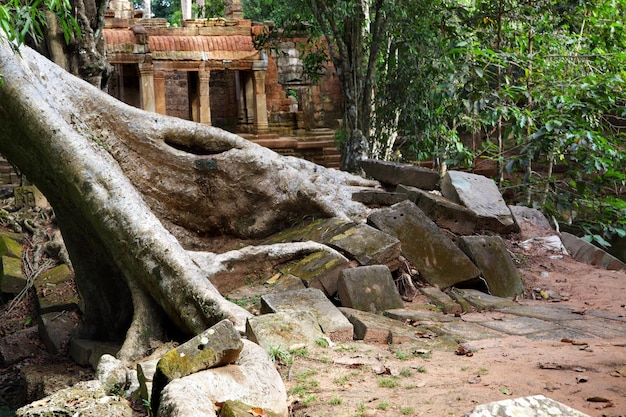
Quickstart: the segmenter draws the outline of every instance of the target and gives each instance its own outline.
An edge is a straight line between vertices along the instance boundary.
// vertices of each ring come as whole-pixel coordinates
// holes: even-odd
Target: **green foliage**
[[[76,20],[71,13],[72,7],[69,0],[9,0],[0,4],[0,28],[4,33],[7,39],[13,44],[16,49],[28,40],[38,44],[43,40],[44,36],[43,28],[47,25],[45,12],[50,10],[57,18],[59,24],[63,31],[65,42],[68,43],[72,37],[76,35],[80,36],[80,29]]]
[[[193,13],[197,18],[217,18],[225,16],[225,4],[223,0],[205,0],[204,6],[200,7],[195,4],[192,5]]]
[[[181,3],[180,1],[166,0],[153,0],[151,4],[151,12],[153,17],[160,18],[165,18],[170,26],[179,27],[181,26],[182,16]]]

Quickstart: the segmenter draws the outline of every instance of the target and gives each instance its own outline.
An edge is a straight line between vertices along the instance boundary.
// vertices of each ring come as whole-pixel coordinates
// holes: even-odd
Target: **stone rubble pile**
[[[584,327],[571,327],[571,318],[555,333],[554,326],[561,326],[561,317],[552,317],[556,324],[544,329],[539,322],[546,317],[532,318],[512,300],[523,295],[524,286],[501,236],[524,230],[529,222],[546,235],[528,236],[529,240],[550,238],[556,235],[540,212],[531,209],[507,206],[492,179],[469,173],[450,171],[441,180],[436,172],[409,165],[367,160],[363,165],[366,174],[389,187],[395,187],[395,191],[369,190],[355,193],[352,198],[374,208],[365,223],[357,224],[337,218],[319,219],[284,231],[267,239],[266,244],[314,240],[333,250],[315,252],[282,268],[260,299],[260,314],[249,319],[243,336],[238,335],[229,322],[221,322],[182,345],[140,361],[131,371],[114,358],[117,346],[70,338],[74,323],[70,313],[79,307],[78,296],[69,284],[70,272],[66,265],[61,265],[41,275],[34,283],[40,315],[39,332],[49,352],[58,352],[68,343],[70,353],[77,364],[94,366],[98,379],[82,385],[84,402],[67,409],[69,390],[81,388],[76,386],[18,410],[18,416],[35,416],[62,406],[69,414],[102,415],[100,405],[109,403],[112,385],[140,397],[158,417],[218,416],[215,404],[224,404],[220,415],[247,416],[250,407],[261,407],[268,415],[287,416],[286,392],[268,352],[277,348],[289,350],[316,345],[322,340],[331,343],[359,340],[381,344],[419,342],[421,334],[435,334],[437,344],[444,349],[456,349],[459,341],[499,336],[499,332],[511,332],[506,323],[466,323],[457,318],[462,312],[475,309],[505,309],[511,316],[510,325],[518,329],[532,319],[533,337],[541,337],[540,332],[577,336],[588,330]],[[20,266],[21,246],[7,236],[0,236],[0,255],[3,269],[0,278],[0,291],[17,294],[28,284]],[[614,269],[626,269],[623,263],[588,248],[582,240],[567,235],[561,244],[573,253],[582,253],[588,262]],[[402,282],[430,299],[430,304],[407,310],[397,286]],[[6,366],[22,358],[12,355],[10,346],[30,337],[32,331],[28,329],[15,340],[0,339],[0,366]],[[115,415],[129,415],[130,410],[116,403]],[[501,415],[475,411],[472,416]],[[540,398],[514,404],[539,403]],[[425,285],[415,286],[418,277]],[[408,327],[406,322],[419,323]]]

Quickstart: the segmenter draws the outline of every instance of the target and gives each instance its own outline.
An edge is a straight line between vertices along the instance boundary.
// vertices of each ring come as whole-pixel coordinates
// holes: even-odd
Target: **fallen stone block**
[[[403,255],[411,264],[417,268],[421,276],[432,285],[444,289],[459,283],[477,278],[480,272],[467,256],[445,235],[435,223],[431,220],[413,203],[408,200],[388,208],[378,210],[368,216],[368,223],[400,240]]]
[[[524,284],[510,255],[501,237],[497,236],[461,236],[457,242],[459,246],[482,271],[482,276],[488,288],[490,294],[499,297],[511,297],[523,295],[524,289]]]
[[[416,330],[414,327],[405,326],[402,323],[391,318],[368,312],[340,306],[340,310],[354,326],[354,338],[357,340],[362,340],[367,343],[384,344],[395,344],[408,343],[417,339],[414,334]]]
[[[251,317],[247,320],[246,327],[246,335],[248,339],[258,344],[268,352],[273,348],[280,348],[290,351],[296,346],[304,345],[308,348],[313,348],[318,340],[324,338],[324,334],[321,329],[317,319],[310,311],[294,311],[284,310],[278,312]]]
[[[366,224],[360,224],[335,236],[329,240],[328,245],[342,252],[349,258],[354,259],[361,265],[387,265],[393,268],[394,265],[398,266],[398,258],[401,252],[400,247],[400,240]]]
[[[27,280],[22,270],[21,259],[8,256],[2,256],[0,259],[1,266],[0,277],[0,292],[12,294],[17,294],[25,288],[27,284]]]
[[[4,234],[0,234],[0,256],[8,256],[22,260],[22,252],[23,248],[17,241],[10,237]]]
[[[37,303],[40,314],[57,311],[58,312],[66,310],[67,311],[77,309],[79,298],[72,281],[73,275],[66,264],[61,264],[39,275],[35,281],[34,285]]]
[[[75,338],[71,338],[69,344],[69,354],[73,361],[82,366],[90,366],[95,370],[102,355],[107,354],[114,356],[116,356],[121,347],[119,344],[94,340]]]
[[[39,329],[39,335],[49,353],[56,354],[65,351],[68,347],[70,339],[78,325],[78,320],[73,317],[71,312],[65,311],[59,313],[54,312],[43,314],[39,317],[38,327]]]
[[[561,232],[561,239],[565,247],[572,257],[578,261],[597,266],[604,269],[611,270],[626,270],[626,264],[601,249],[586,241],[566,232]]]
[[[174,380],[163,389],[159,408],[154,410],[159,417],[201,416],[206,417],[216,417],[215,403],[221,403],[228,400],[238,401],[258,407],[276,416],[288,417],[287,396],[283,381],[274,364],[268,354],[263,348],[252,342],[244,339],[238,363],[195,373],[186,377]]]
[[[46,208],[50,206],[46,198],[41,192],[38,188],[33,185],[28,185],[14,188],[15,205],[17,208],[28,207],[33,208],[37,207],[42,208]]]
[[[449,291],[449,295],[455,300],[460,303],[464,301],[471,304],[476,309],[480,311],[500,310],[509,307],[515,307],[519,305],[510,299],[493,296],[474,289],[464,289],[454,288]]]
[[[402,184],[416,187],[427,190],[432,190],[436,188],[440,178],[438,172],[425,168],[413,165],[370,159],[361,160],[361,167],[368,176],[386,184],[395,185]]]
[[[441,228],[446,229],[453,233],[461,235],[468,235],[474,232],[478,219],[476,215],[471,210],[444,197],[433,192],[427,192],[414,187],[408,187],[400,184],[397,188],[397,192],[405,192],[414,203],[432,220]]]
[[[494,181],[486,177],[469,173],[457,171],[448,171],[442,180],[441,185],[441,191],[443,196],[453,201],[466,207],[473,212],[474,212],[478,219],[478,223],[475,230],[489,230],[498,233],[505,234],[517,231],[517,226],[509,209],[501,195]]]
[[[332,341],[339,342],[351,341],[353,334],[353,326],[337,308],[332,303],[321,290],[313,288],[306,288],[308,289],[262,295],[261,300],[261,313],[273,313],[281,311],[309,311],[315,316],[322,330]]]
[[[272,417],[276,416],[276,414],[262,408],[252,406],[240,401],[233,401],[229,400],[224,403],[221,407],[219,417],[249,417],[254,415]]]
[[[222,366],[236,362],[243,347],[242,340],[232,323],[228,320],[223,320],[215,325],[165,354],[159,361],[153,379],[151,403],[153,410],[158,410],[160,400],[161,390],[172,381],[206,369]]]
[[[310,254],[299,261],[291,264],[282,269],[282,274],[291,274],[301,279],[305,286],[318,289],[323,291],[329,296],[333,296],[337,290],[337,283],[340,272],[344,269],[349,267],[349,260],[340,254],[322,250]]]
[[[536,395],[534,396],[524,397],[513,399],[507,399],[477,406],[470,412],[462,417],[497,417],[520,416],[556,416],[579,417],[590,417],[590,416],[542,395]]]
[[[354,223],[340,218],[328,218],[324,219],[319,219],[305,225],[299,225],[276,234],[272,236],[267,240],[262,243],[266,244],[270,244],[290,242],[314,241],[323,244],[327,243],[330,238],[354,226]]]
[[[43,351],[38,342],[38,330],[37,326],[30,326],[32,327],[17,331],[2,338],[0,338],[0,367],[4,368],[29,357],[35,357],[41,355]]]
[[[284,274],[276,280],[272,287],[273,291],[277,292],[297,290],[306,288],[306,287],[302,279],[291,274]]]
[[[405,200],[409,197],[406,194],[397,192],[389,192],[381,190],[362,190],[352,194],[352,200],[360,202],[368,206],[390,206]]]
[[[537,209],[521,206],[516,206],[510,205],[509,207],[514,219],[519,228],[522,241],[523,240],[540,237],[551,236],[557,234],[541,211]]]
[[[128,401],[120,401],[119,396],[109,396],[100,382],[96,380],[79,382],[71,387],[60,390],[38,401],[33,402],[17,410],[15,415],[21,417],[62,416],[99,417],[103,416],[133,417],[133,410]]]
[[[462,309],[460,305],[453,300],[450,296],[442,291],[438,288],[434,287],[422,287],[418,289],[422,294],[426,295],[435,305],[439,307],[444,314],[458,314],[462,313]]]
[[[342,270],[339,280],[337,293],[342,306],[350,308],[375,313],[390,309],[405,307],[403,301],[394,282],[388,267],[381,265],[373,265]]]

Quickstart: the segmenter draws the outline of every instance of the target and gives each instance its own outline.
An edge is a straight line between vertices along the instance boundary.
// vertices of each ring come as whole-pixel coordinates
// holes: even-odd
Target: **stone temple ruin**
[[[342,115],[342,98],[338,78],[329,68],[323,79],[317,86],[302,79],[302,63],[297,39],[281,42],[278,52],[271,53],[253,43],[258,36],[266,33],[271,22],[255,23],[243,18],[240,1],[227,2],[226,18],[196,19],[185,19],[182,27],[168,27],[165,18],[143,18],[141,10],[133,10],[132,2],[125,0],[113,0],[106,14],[104,34],[107,59],[114,69],[109,84],[109,93],[128,104],[142,109],[219,127],[238,134],[281,153],[305,158],[328,167],[338,167],[340,158],[333,139],[333,131]]]

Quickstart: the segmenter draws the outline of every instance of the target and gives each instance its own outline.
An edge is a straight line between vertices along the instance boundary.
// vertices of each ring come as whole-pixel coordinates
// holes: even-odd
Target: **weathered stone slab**
[[[357,340],[362,340],[367,343],[384,344],[398,344],[411,342],[418,338],[415,336],[416,328],[403,325],[402,323],[391,318],[368,312],[340,306],[340,310],[354,326],[354,338]]]
[[[230,400],[236,400],[262,408],[267,413],[273,413],[277,416],[288,417],[287,396],[283,381],[266,351],[255,343],[244,339],[244,346],[237,364],[224,366],[203,371],[175,380],[168,384],[162,392],[162,399],[160,407],[156,412],[158,417],[216,417],[214,404]]]
[[[511,212],[501,195],[494,181],[486,177],[474,174],[457,171],[448,171],[442,180],[441,185],[441,191],[443,196],[459,204],[463,205],[475,213],[479,220],[476,230],[488,230],[504,234],[512,232],[517,230],[517,226],[513,219]]]
[[[328,219],[319,219],[305,225],[298,225],[292,228],[283,231],[274,235],[264,242],[264,244],[270,244],[290,242],[305,241],[311,240],[316,242],[326,244],[330,238],[341,233],[355,224],[340,218],[330,218]]]
[[[556,231],[552,227],[542,212],[537,209],[521,206],[516,206],[510,205],[509,208],[515,221],[519,227],[522,240],[539,237],[555,235]]]
[[[409,305],[411,306],[399,309],[392,309],[384,311],[384,315],[395,320],[403,322],[407,321],[417,323],[440,322],[447,322],[459,320],[460,319],[451,315],[446,315],[441,312],[434,309],[434,306],[428,305],[417,305],[419,306]]]
[[[273,285],[273,291],[277,292],[297,290],[306,288],[306,287],[301,279],[291,274],[283,274]]]
[[[477,310],[484,311],[488,311],[492,310],[510,308],[518,306],[515,302],[509,299],[493,296],[477,290],[471,289],[463,289],[455,288],[449,291],[449,295],[458,302],[464,300],[474,306]]]
[[[439,181],[439,172],[413,165],[369,159],[361,160],[361,167],[367,175],[381,182],[392,185],[403,184],[416,187],[427,190],[432,190],[436,188]]]
[[[0,234],[0,256],[8,256],[22,260],[22,253],[23,249],[21,245],[16,241],[8,236],[4,234]]]
[[[448,295],[436,287],[427,287],[418,288],[420,292],[428,297],[435,305],[439,307],[444,314],[461,314],[462,310],[461,306],[457,303]]]
[[[564,323],[567,328],[573,329],[605,339],[610,339],[622,337],[624,336],[624,324],[618,321],[601,319],[594,316],[594,320],[575,320]]]
[[[61,264],[39,275],[34,283],[38,307],[40,313],[46,313],[56,311],[72,310],[77,308],[79,298],[72,281],[73,275],[66,264]]]
[[[446,335],[452,337],[459,342],[466,341],[499,338],[504,336],[502,333],[489,329],[477,323],[458,321],[451,321],[449,322],[444,322],[423,324],[423,326],[429,329],[433,332],[439,335]]]
[[[567,232],[561,232],[561,239],[564,245],[573,258],[581,262],[597,266],[609,270],[626,270],[626,264],[599,248],[590,243]]]
[[[590,416],[542,395],[536,395],[534,396],[503,400],[477,406],[469,413],[462,417],[495,417],[524,416],[552,416],[575,417],[590,417]]]
[[[352,194],[352,200],[360,202],[368,206],[389,206],[405,200],[409,197],[404,193],[392,192],[388,192],[380,190],[362,190]]]
[[[575,314],[573,308],[553,303],[546,304],[544,301],[523,300],[521,304],[517,304],[513,306],[504,308],[500,310],[504,312],[516,315],[535,318],[543,320],[559,322],[574,320],[581,320],[584,318],[579,314]]]
[[[314,348],[317,340],[322,339],[324,335],[316,318],[310,311],[294,311],[284,310],[278,312],[251,317],[247,320],[246,327],[246,335],[248,339],[258,344],[269,352],[271,348],[282,348],[290,351],[295,346],[304,344],[307,348]]]
[[[337,282],[341,271],[349,267],[349,262],[347,258],[337,253],[332,253],[328,251],[319,251],[310,254],[301,260],[285,267],[281,272],[293,275],[301,279],[305,286],[318,289],[323,291],[329,296],[333,296],[337,290]]]
[[[108,396],[105,388],[98,380],[80,382],[69,388],[63,389],[54,393],[49,396],[20,408],[16,412],[16,416],[23,417],[63,416],[100,417],[105,416],[132,417],[134,413],[128,401],[120,401],[118,396]]]
[[[154,410],[158,409],[162,389],[172,381],[200,371],[229,364],[236,362],[243,347],[241,338],[231,322],[225,319],[181,345],[171,350],[162,357],[157,364],[157,368],[153,380],[151,403]]]
[[[499,297],[511,297],[522,295],[524,291],[524,286],[516,267],[504,244],[503,239],[499,236],[461,236],[457,242],[462,251],[481,269],[483,278],[488,287],[490,294]]]
[[[18,294],[27,285],[27,281],[22,269],[21,259],[8,256],[2,256],[0,259],[1,272],[0,270],[0,292],[12,294]]]
[[[467,256],[445,235],[434,222],[427,217],[415,204],[409,201],[405,201],[388,208],[377,210],[368,217],[368,223],[385,232],[398,238],[401,242],[402,252],[409,262],[418,269],[420,274],[429,283],[443,289],[462,282],[477,278],[480,272]]]
[[[45,197],[38,188],[33,185],[29,185],[25,186],[21,186],[14,189],[15,204],[17,208],[28,207],[34,208],[35,207],[44,208],[49,207],[49,203]]]
[[[352,340],[353,332],[353,326],[345,317],[330,301],[321,290],[312,288],[308,288],[303,290],[290,291],[271,294],[267,294],[261,297],[261,313],[273,313],[286,310],[309,311],[315,316],[323,331],[332,341],[342,342]]]
[[[366,224],[360,224],[335,236],[329,240],[328,245],[340,251],[349,257],[358,261],[360,265],[371,265],[375,264],[391,266],[398,263],[398,258],[401,252],[400,247],[400,241],[394,237]]]
[[[39,328],[39,335],[47,349],[52,354],[56,354],[65,350],[69,343],[70,339],[79,323],[72,317],[70,312],[65,311],[60,313],[54,312],[40,315],[38,324]]]
[[[249,417],[255,414],[250,410],[254,410],[258,414],[262,414],[263,416],[272,417],[276,416],[276,414],[266,410],[262,409],[257,409],[257,407],[250,405],[240,401],[236,401],[228,400],[222,406],[220,410],[220,417]]]
[[[121,347],[119,344],[87,339],[71,338],[69,344],[69,355],[78,365],[85,366],[91,366],[94,370],[96,368],[101,356],[105,354],[116,356]]]
[[[4,368],[26,358],[38,356],[43,353],[38,344],[32,342],[38,338],[38,329],[36,325],[31,327],[17,331],[0,339],[0,367]]]
[[[347,307],[355,309],[374,313],[384,311],[388,309],[400,308],[404,307],[403,301],[394,283],[393,278],[388,268],[383,265],[373,265],[347,269],[343,270],[340,275],[337,293],[343,307]]]
[[[478,220],[477,216],[470,210],[465,207],[450,200],[434,192],[428,192],[415,187],[409,187],[401,184],[397,188],[397,192],[403,192],[407,194],[410,200],[414,202],[424,213],[440,227],[448,230],[456,234],[464,235],[468,235],[473,233]]]
[[[554,330],[555,326],[554,323],[541,320],[534,318],[519,316],[504,315],[500,320],[488,320],[480,322],[481,325],[490,329],[511,335],[528,335],[543,331]]]

